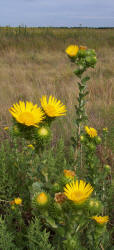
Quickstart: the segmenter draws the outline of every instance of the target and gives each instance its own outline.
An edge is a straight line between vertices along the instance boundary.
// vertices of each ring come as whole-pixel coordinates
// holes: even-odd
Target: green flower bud
[[[93,49],[90,49],[86,50],[86,56],[96,56],[95,50]]]
[[[35,193],[34,197],[33,195],[33,200],[32,201],[33,207],[35,207],[38,208],[36,207],[43,209],[41,208],[46,208],[49,202],[49,195],[45,192],[42,191],[42,192]]]
[[[95,140],[97,144],[100,144],[102,140],[101,139],[98,135],[96,138],[95,136]]]
[[[45,144],[49,142],[51,138],[51,131],[49,127],[43,126],[37,129],[36,130],[35,135],[36,139],[36,143],[40,144],[41,145]]]
[[[14,135],[19,136],[20,135],[20,131],[18,127],[19,126],[14,125],[13,130]]]
[[[42,127],[38,129],[38,134],[39,136],[44,138],[45,137],[48,135],[48,129],[44,127]]]
[[[86,59],[87,64],[90,66],[95,64],[97,60],[95,56],[94,57],[92,56],[87,56]]]
[[[87,141],[86,140],[86,137],[83,135],[80,136],[80,141],[83,142]]]
[[[104,170],[105,168],[106,172],[110,174],[111,171],[111,167],[108,165],[104,165]]]
[[[89,200],[88,207],[92,214],[95,214],[100,212],[101,210],[102,212],[102,203],[99,201],[95,199],[90,198],[92,199]]]
[[[103,133],[106,134],[108,133],[108,128],[106,127],[104,128],[103,129]]]
[[[52,188],[54,192],[59,192],[60,190],[60,185],[58,183],[54,183],[53,186],[53,188]]]
[[[90,150],[92,151],[96,150],[96,145],[92,143],[88,143],[87,145]]]

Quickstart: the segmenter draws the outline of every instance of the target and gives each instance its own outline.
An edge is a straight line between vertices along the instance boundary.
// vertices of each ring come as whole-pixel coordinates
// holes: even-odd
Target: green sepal
[[[79,50],[77,55],[79,56],[77,57],[84,58],[86,55],[86,50]]]

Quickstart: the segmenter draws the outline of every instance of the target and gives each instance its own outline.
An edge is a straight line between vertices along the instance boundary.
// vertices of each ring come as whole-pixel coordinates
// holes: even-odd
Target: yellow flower
[[[77,54],[79,50],[79,47],[76,45],[70,45],[70,47],[69,45],[65,51],[67,54],[67,55],[71,57],[75,57]]]
[[[8,127],[4,127],[4,130],[8,130],[10,128]]]
[[[21,101],[20,100],[18,105],[18,103],[12,105],[14,106],[10,108],[9,111],[16,120],[18,122],[27,126],[33,126],[38,127],[37,124],[41,122],[44,118],[44,112],[41,110],[42,109],[37,107],[37,104],[35,105],[34,106],[32,102],[28,102],[28,101],[25,103]]]
[[[31,144],[30,144],[26,146],[34,150],[34,146]]]
[[[42,192],[36,196],[36,202],[40,205],[45,205],[48,201],[48,195],[47,197],[46,193]]]
[[[108,222],[109,220],[109,216],[92,216],[92,220],[93,219],[98,223],[102,225],[103,224]]]
[[[81,204],[85,202],[91,194],[93,191],[93,187],[89,184],[85,184],[87,183],[82,180],[78,181],[77,179],[75,183],[74,181],[71,183],[66,185],[66,187],[64,189],[65,192],[64,193],[67,197],[69,199],[73,201],[74,202],[76,203],[74,204]]]
[[[85,126],[85,130],[88,135],[93,138],[97,136],[97,130],[93,128],[90,127],[90,128],[87,126]]]
[[[19,198],[15,198],[14,201],[16,205],[21,205],[22,203],[22,199],[18,197]]]
[[[66,106],[62,104],[60,100],[55,99],[55,97],[50,96],[48,101],[47,103],[47,98],[46,96],[42,96],[41,103],[41,105],[46,114],[50,117],[55,117],[59,116],[66,115]]]
[[[66,170],[65,168],[64,172],[64,176],[67,178],[73,179],[75,175],[75,172],[70,170]]]

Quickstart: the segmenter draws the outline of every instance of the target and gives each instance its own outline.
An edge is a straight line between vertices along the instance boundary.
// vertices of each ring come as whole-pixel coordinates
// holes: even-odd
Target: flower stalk
[[[68,55],[73,63],[77,65],[77,69],[74,72],[74,73],[78,78],[79,80],[77,84],[78,84],[79,93],[78,98],[78,103],[79,104],[75,105],[76,118],[75,122],[76,126],[76,136],[74,137],[72,137],[74,149],[75,151],[75,159],[79,158],[80,160],[80,164],[81,168],[83,164],[82,157],[82,146],[80,142],[80,136],[83,130],[84,125],[87,123],[88,118],[86,112],[86,97],[88,94],[89,93],[87,89],[87,81],[91,78],[88,76],[84,76],[83,78],[83,75],[89,67],[94,68],[96,63],[96,55],[95,51],[91,49],[87,49],[87,47],[83,46],[77,47],[79,46],[74,45],[70,45],[66,50],[67,55]],[[78,48],[78,49],[75,48],[79,47]]]

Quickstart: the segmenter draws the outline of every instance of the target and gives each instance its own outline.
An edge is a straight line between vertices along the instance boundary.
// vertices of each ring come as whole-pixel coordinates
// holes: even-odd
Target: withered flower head
[[[62,192],[58,192],[60,193],[55,193],[55,195],[54,199],[57,203],[61,204],[62,203],[66,200],[66,197],[64,193]]]

